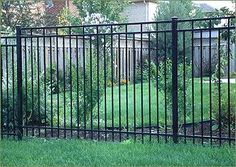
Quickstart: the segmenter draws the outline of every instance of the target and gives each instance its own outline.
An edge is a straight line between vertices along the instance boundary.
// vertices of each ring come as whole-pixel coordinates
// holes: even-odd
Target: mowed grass
[[[106,96],[104,94],[101,98],[101,102],[99,105],[99,111],[97,105],[91,113],[93,114],[93,126],[95,129],[98,125],[98,119],[101,127],[105,127],[105,120],[108,127],[111,127],[113,122],[115,127],[124,127],[133,128],[135,123],[136,127],[144,126],[148,126],[150,125],[154,126],[158,124],[161,126],[165,125],[165,120],[168,126],[172,124],[172,112],[171,110],[172,104],[167,102],[165,104],[165,93],[159,89],[159,92],[155,86],[155,83],[151,83],[149,88],[149,83],[143,83],[143,90],[141,93],[141,84],[129,84],[126,90],[126,85],[116,86],[113,87],[113,94],[111,87],[107,87],[106,92]],[[186,106],[185,113],[183,107],[179,106],[179,124],[184,123],[184,119],[186,119],[186,123],[198,122],[206,120],[210,120],[210,87],[209,83],[203,83],[201,87],[200,79],[195,78],[194,83],[194,92],[192,92],[192,83],[186,91]],[[66,110],[67,124],[70,125],[70,116],[71,111],[70,106],[70,92],[66,92]],[[231,102],[236,103],[236,84],[230,84]],[[64,120],[63,119],[64,105],[63,98],[64,100],[64,94],[60,93],[60,107],[61,112],[60,119]],[[227,93],[228,83],[221,83],[222,92],[223,98],[227,98]],[[72,109],[73,117],[73,126],[76,122],[76,108]],[[213,95],[216,91],[212,83],[212,89],[211,93],[212,97],[212,107],[214,103]],[[57,95],[53,95],[53,104],[57,106]],[[90,115],[87,121],[87,126],[91,127]],[[73,106],[76,106],[76,99],[73,99]],[[57,107],[53,107],[55,114],[57,111]],[[50,105],[50,99],[48,96],[48,100],[48,105]],[[194,107],[193,105],[193,101],[192,97],[194,97]],[[202,92],[200,91],[202,86]],[[77,94],[74,91],[73,94]],[[182,99],[184,97],[178,97]],[[194,119],[192,118],[194,113]],[[214,117],[214,114],[211,115]]]
[[[114,119],[114,125],[118,127],[120,122],[122,127],[127,126],[127,120],[129,126],[133,128],[135,120],[136,126],[141,126],[142,124],[145,126],[151,125],[155,125],[159,122],[160,125],[164,125],[167,119],[167,125],[172,125],[172,108],[172,104],[165,103],[165,93],[159,90],[158,92],[153,82],[150,86],[150,91],[148,83],[143,83],[143,92],[141,92],[141,84],[135,84],[135,96],[134,93],[134,85],[128,85],[127,94],[126,91],[126,86],[124,85],[120,86],[120,96],[119,93],[119,87],[117,86],[113,88],[113,108],[112,105],[112,88],[107,88],[106,99],[106,105],[105,102],[105,96],[103,96],[103,100],[100,106],[100,119],[105,120],[105,105],[106,107],[107,123],[109,127]],[[192,93],[192,86],[189,86],[189,89],[185,91],[188,95],[186,97],[186,108],[185,110],[186,114],[184,114],[184,110],[183,106],[179,106],[179,123],[183,123],[186,118],[186,123],[197,122],[201,122],[201,113],[203,116],[203,120],[210,120],[210,92],[209,83],[202,83],[202,93],[201,89],[200,79],[195,79],[194,86],[194,93]],[[230,90],[235,92],[235,94],[231,93],[231,101],[236,103],[236,84],[230,84]],[[228,84],[222,82],[221,86],[223,90],[227,90]],[[194,98],[194,110],[192,110],[193,106],[192,100],[192,94]],[[213,94],[215,91],[212,84],[212,100],[213,98]],[[227,94],[227,92],[222,92],[222,94]],[[96,109],[92,112],[97,112],[97,107]],[[194,119],[192,116],[194,111]],[[184,97],[178,97],[182,99]],[[143,104],[141,103],[143,98]],[[114,115],[112,116],[112,110]],[[143,120],[141,119],[143,114]],[[158,104],[157,101],[157,96],[158,98]],[[213,100],[211,103],[214,104]]]
[[[235,151],[233,147],[224,146],[220,147],[202,146],[199,145],[185,144],[159,143],[155,142],[142,144],[140,143],[134,143],[130,140],[120,143],[98,142],[79,140],[53,139],[49,140],[41,139],[27,139],[20,141],[2,140],[0,149],[1,155],[1,166],[235,166]]]

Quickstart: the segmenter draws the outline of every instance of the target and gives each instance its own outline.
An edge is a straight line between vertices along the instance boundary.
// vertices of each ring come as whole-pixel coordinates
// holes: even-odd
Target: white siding
[[[154,21],[155,11],[156,13],[157,4],[152,2],[149,2],[148,5],[148,21]]]
[[[146,8],[147,8],[146,4],[145,4],[142,2],[135,2],[137,3],[132,3],[128,6],[125,9],[123,14],[127,17],[127,22],[140,22],[147,21],[147,13]]]

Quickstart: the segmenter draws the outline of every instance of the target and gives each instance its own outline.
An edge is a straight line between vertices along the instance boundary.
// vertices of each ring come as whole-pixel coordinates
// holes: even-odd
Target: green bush
[[[64,97],[64,92],[62,93],[53,95],[53,100],[51,104],[50,96],[48,96],[47,105],[47,120],[46,118],[47,124],[51,124],[51,121],[53,124],[53,126],[58,126],[56,125],[70,127],[72,124],[72,127],[76,127],[77,125],[77,117],[79,113],[77,113],[77,111],[79,112],[81,111],[76,109],[78,109],[77,104],[77,93],[73,91],[71,95],[70,92],[65,92],[65,96]],[[79,96],[78,100],[78,104],[81,105],[81,97]],[[58,105],[57,96],[59,96],[59,107]],[[51,105],[53,106],[51,111]],[[80,122],[82,119],[81,117],[81,119]],[[65,102],[64,100],[65,98]],[[72,105],[71,104],[72,101]],[[64,105],[65,103],[65,107]]]
[[[88,56],[87,61],[84,68],[80,63],[78,70],[76,65],[71,65],[71,74],[70,69],[66,69],[66,83],[65,102],[66,100],[65,107],[65,111],[64,109],[64,90],[59,94],[60,98],[59,105],[59,123],[58,120],[58,114],[57,107],[54,107],[53,112],[53,123],[55,124],[64,125],[64,112],[65,112],[66,118],[65,116],[66,126],[71,126],[71,115],[72,117],[72,126],[77,126],[77,118],[79,117],[80,126],[85,124],[85,123],[91,116],[91,114],[95,107],[100,103],[103,96],[104,84],[104,64],[100,62],[99,69],[97,69],[97,59],[93,53],[92,57]],[[53,106],[57,106],[57,100],[53,100]],[[50,121],[50,112],[49,115],[49,123]],[[92,117],[96,117],[95,113]],[[71,106],[71,100],[72,102],[72,109]],[[57,97],[52,97],[55,99]],[[49,101],[49,106],[51,105]],[[72,91],[72,95],[71,92],[69,92]],[[58,95],[53,95],[56,96]]]
[[[63,74],[62,70],[59,69],[57,72],[57,69],[56,64],[53,64],[52,67],[47,67],[46,70],[46,80],[47,90],[50,91],[51,91],[52,88],[52,92],[53,94],[60,93],[62,91],[63,85]],[[66,85],[68,88],[68,84],[66,81]],[[44,80],[44,76],[42,76],[43,81]],[[52,79],[52,84],[51,82]]]
[[[13,118],[16,118],[16,114],[14,115],[13,115],[16,108],[16,91],[17,91],[16,86],[14,89],[12,81],[9,81],[7,86],[6,81],[3,81],[2,84],[2,103],[1,101],[2,107],[1,105],[2,113],[2,122],[4,122],[3,125],[4,125],[9,121],[10,124],[13,125]],[[13,89],[15,93],[13,95]],[[8,93],[8,97],[7,95]],[[14,100],[14,104],[13,102]]]
[[[103,69],[104,69],[103,65],[100,61],[99,66],[99,70],[97,64],[97,59],[95,56],[95,54],[94,54],[88,59],[88,63],[86,63],[85,70],[81,67],[79,71],[81,71],[80,76],[82,76],[79,81],[79,88],[81,91],[80,96],[81,94],[81,104],[82,102],[80,109],[82,118],[83,116],[84,118],[84,114],[87,119],[88,119],[93,110],[97,104],[101,102],[101,97],[103,97],[104,81],[104,73]]]
[[[236,78],[236,72],[234,72],[231,74],[231,78]]]
[[[229,95],[228,93],[228,86],[222,86],[223,83],[219,84],[220,80],[220,78],[225,77],[225,69],[228,65],[228,61],[227,60],[228,58],[226,53],[222,48],[221,50],[220,63],[216,64],[215,70],[213,76],[212,74],[213,81],[214,79],[213,92],[213,115],[215,120],[216,120],[219,126],[220,123],[223,127],[227,128],[230,123],[231,128],[235,130],[235,125],[236,107],[236,85],[234,84],[230,84],[230,94]],[[228,94],[230,97],[230,99],[228,98]],[[228,110],[229,111],[231,112],[229,114]]]
[[[47,104],[45,109],[45,107],[44,101],[45,103],[45,96],[44,83],[41,81],[44,79],[40,78],[40,84],[34,77],[32,86],[32,77],[28,77],[27,80],[27,87],[25,83],[25,78],[23,81],[22,88],[23,100],[22,98],[23,104],[23,118],[25,122],[27,119],[27,123],[30,124],[35,125],[33,124],[38,124],[45,123],[42,121],[46,119],[45,118],[44,111],[47,110]],[[46,90],[46,98],[48,94],[49,94]],[[40,85],[39,87],[38,89],[38,85]],[[32,91],[33,88],[33,93]],[[40,118],[39,116],[40,114]]]
[[[230,85],[230,95],[229,93],[230,99],[228,97],[228,88],[226,87],[222,87],[221,85],[220,92],[221,92],[220,95],[221,97],[219,99],[219,85],[220,84],[216,83],[214,85],[212,105],[213,107],[213,116],[215,120],[216,120],[218,125],[221,124],[221,127],[226,128],[228,128],[228,125],[230,125],[232,131],[233,130],[235,129],[235,125],[236,107],[236,86],[233,84]]]
[[[190,110],[191,104],[190,105],[189,95],[190,95],[188,90],[190,85],[191,79],[191,69],[190,65],[186,64],[185,65],[185,88],[184,85],[184,72],[183,74],[184,64],[179,62],[178,67],[178,104],[179,112],[182,112],[184,108],[184,104],[188,115],[188,111],[192,111]],[[173,94],[172,87],[172,61],[169,59],[167,59],[167,60],[160,63],[158,67],[158,86],[161,91],[164,94],[166,91],[167,109],[167,110],[170,114],[172,110],[172,92]],[[186,99],[185,104],[184,101],[184,96]],[[170,116],[169,119],[171,119],[171,114],[168,116]],[[184,93],[185,90],[185,95]]]
[[[149,64],[148,60],[145,60],[143,63],[142,72],[141,69],[141,63],[139,63],[138,67],[136,69],[135,79],[135,83],[141,83],[141,82],[143,78],[143,82],[148,82],[149,78]],[[156,74],[157,74],[156,70],[156,66],[154,62],[151,61],[150,64],[150,80],[152,80],[156,79]]]
[[[156,78],[158,81],[158,87],[160,91],[164,94],[166,93],[167,108],[169,119],[171,119],[172,103],[172,62],[169,58],[167,60],[160,62],[157,69],[155,62],[150,62],[150,78],[152,82],[156,82]],[[184,64],[179,62],[178,67],[178,104],[179,112],[183,112],[185,106],[188,115],[190,110],[191,104],[189,99],[190,97],[190,93],[189,88],[191,80],[191,69],[190,65],[186,63],[184,67]],[[148,82],[149,78],[149,64],[147,60],[143,62],[143,70],[141,73],[141,68],[140,63],[137,69],[136,78],[135,83],[140,83],[141,81],[141,75],[143,75],[143,82]],[[183,70],[185,66],[185,77],[184,75]],[[185,78],[185,88],[184,85],[184,76]],[[184,101],[184,100],[184,95],[186,99],[186,101]],[[185,91],[185,96],[184,93],[184,89]]]
[[[43,122],[41,121],[45,119],[44,113],[43,115],[45,109],[44,100],[44,88],[42,80],[42,78],[40,78],[40,86],[38,89],[38,81],[35,76],[33,79],[33,86],[32,85],[32,77],[28,77],[30,76],[30,72],[28,72],[26,77],[23,77],[22,84],[22,92],[23,120],[23,124],[40,124]],[[9,121],[10,124],[13,124],[13,120],[18,118],[17,117],[16,113],[17,109],[17,88],[16,75],[13,80],[11,75],[10,74],[8,80],[8,85],[7,85],[6,81],[2,82],[2,106],[1,106],[3,113],[3,121],[5,122]],[[33,92],[32,93],[32,88],[33,88]],[[7,95],[7,91],[8,93],[8,98]],[[14,80],[14,84],[13,86],[13,82]],[[40,93],[40,97],[39,95],[38,93]],[[48,94],[48,92],[45,93]],[[14,95],[13,93],[14,90]],[[39,116],[40,113],[40,118]],[[8,121],[7,119],[8,116]],[[27,81],[26,80],[27,77]]]

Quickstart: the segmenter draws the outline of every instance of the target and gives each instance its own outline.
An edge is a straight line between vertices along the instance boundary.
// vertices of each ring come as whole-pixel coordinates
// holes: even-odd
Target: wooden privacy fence
[[[83,59],[85,56],[85,61],[86,63],[90,53],[90,48],[87,46],[85,46],[85,52],[83,49],[83,39],[67,38],[59,38],[61,37],[53,38],[54,37],[49,38],[45,37],[45,41],[42,39],[32,39],[22,40],[22,53],[23,51],[22,60],[22,64],[24,68],[26,66],[25,62],[31,62],[33,58],[33,64],[40,64],[40,69],[44,69],[44,61],[47,69],[50,65],[52,59],[52,65],[57,64],[57,55],[58,57],[58,64],[59,70],[63,70],[63,56],[65,56],[65,64],[68,65],[70,60],[70,53],[72,58],[72,64],[76,65],[76,56],[78,53],[78,59],[82,67],[83,65]],[[124,39],[121,39],[121,44],[118,48],[118,40],[114,40],[114,46],[112,47],[114,55],[114,59],[113,63],[114,69],[114,78],[117,78],[119,71],[117,70],[120,69],[121,77],[126,79],[125,67],[126,69],[126,56],[127,54],[128,77],[130,81],[133,77],[134,59],[133,55],[135,54],[136,56],[135,60],[135,64],[138,65],[140,61],[141,54],[147,55],[148,51],[147,45],[148,42],[144,40],[142,42],[142,48],[140,39],[136,39],[134,44],[133,39],[127,39],[127,48]],[[3,58],[5,54],[15,55],[8,58],[9,59],[16,59],[16,46],[15,48],[16,43],[14,38],[10,38],[4,37],[2,41],[2,48]],[[6,61],[7,60],[3,59],[3,75],[5,78],[6,72]],[[121,63],[119,69],[118,63],[118,56],[121,60],[120,61]],[[93,51],[97,50],[93,45],[92,50]],[[104,49],[110,49],[111,47],[110,45]],[[39,53],[39,63],[37,57]],[[27,66],[31,66],[31,64],[27,63]],[[4,48],[8,45],[7,49]],[[62,43],[64,39],[64,44]],[[135,47],[132,46],[135,45]]]
[[[64,37],[64,45],[63,42],[63,37],[45,37],[45,38],[31,39],[23,39],[22,45],[23,57],[23,67],[25,66],[25,62],[31,62],[30,59],[33,59],[34,64],[40,64],[40,69],[43,69],[45,60],[46,67],[50,67],[51,59],[53,65],[57,63],[57,54],[59,59],[58,66],[61,71],[63,67],[63,55],[65,55],[65,64],[68,65],[67,61],[70,62],[70,52],[72,57],[72,63],[76,65],[76,55],[78,54],[78,59],[82,67],[83,65],[83,57],[87,63],[86,59],[91,49],[85,44],[85,51],[83,51],[83,38]],[[132,81],[134,68],[134,54],[136,67],[140,64],[141,59],[140,58],[142,53],[144,58],[148,53],[149,48],[148,47],[149,43],[148,39],[144,37],[141,42],[140,35],[136,35],[135,41],[132,37],[127,39],[127,45],[124,38],[120,38],[119,42],[117,38],[113,40],[113,47],[110,46],[104,47],[101,49],[111,50],[109,49],[113,48],[114,58],[113,64],[114,70],[114,78],[118,78],[119,68],[120,70],[120,74],[123,79],[127,78],[126,77],[126,55],[127,57],[127,68],[128,75],[127,77],[129,81]],[[209,35],[202,39],[202,46],[200,46],[199,34],[197,31],[194,35],[194,46],[193,50],[194,56],[194,76],[200,76],[200,69],[201,55],[202,54],[203,62],[204,73],[208,74],[209,68],[209,48],[211,48],[211,54],[213,57],[218,54],[217,36],[213,36],[211,39],[213,44],[209,47]],[[15,37],[2,37],[1,43],[2,45],[2,54],[3,58],[6,54],[13,54],[16,60],[16,44]],[[230,73],[236,72],[236,59],[235,54],[233,54],[230,61]],[[156,50],[155,46],[150,48],[150,53],[153,61],[155,61],[156,54]],[[3,59],[2,65],[3,73],[4,78],[6,74],[6,59]],[[220,45],[225,49],[227,48],[227,44],[224,40]],[[230,47],[233,53],[235,53],[235,44],[231,44]],[[205,31],[204,34],[209,34],[209,31]],[[37,54],[39,54],[39,63],[37,58]],[[96,51],[96,48],[92,47],[92,50]],[[120,58],[120,68],[118,62],[119,62],[118,58]],[[212,66],[216,65],[213,60]],[[7,44],[8,48],[4,49]],[[121,45],[118,47],[118,43]],[[203,52],[201,53],[201,47]],[[85,43],[87,42],[85,38]],[[216,62],[218,60],[215,58]]]

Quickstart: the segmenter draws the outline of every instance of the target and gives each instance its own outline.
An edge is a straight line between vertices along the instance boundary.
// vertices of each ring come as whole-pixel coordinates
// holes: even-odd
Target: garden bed
[[[130,138],[139,140],[143,138],[148,138],[152,140],[156,140],[161,138],[167,141],[172,139],[172,134],[173,132],[171,127],[162,127],[157,128],[156,126],[140,128],[142,127],[137,127],[135,131],[130,129],[128,130],[123,128],[119,131],[119,127],[113,127],[115,128],[108,127],[106,130],[102,128],[98,130],[99,129],[95,129],[91,130],[88,126],[87,130],[81,129],[72,128],[72,129],[68,128],[67,127],[65,131],[61,126],[59,130],[55,128],[51,130],[51,126],[39,126],[41,127],[29,128],[24,127],[24,136],[31,136],[49,138],[77,138],[97,140],[120,141],[126,140],[126,139]],[[208,142],[218,143],[220,139],[215,139],[219,137],[219,129],[210,129],[218,124],[214,120],[210,121],[206,121],[194,124],[190,123],[186,124],[182,124],[179,128],[179,136],[180,140],[184,140],[184,141],[195,138],[195,142],[199,142],[210,143]],[[221,142],[228,142],[227,138],[234,138],[235,134],[235,130],[231,130],[231,134],[228,133],[228,129],[222,127],[221,132],[221,138],[222,138]],[[210,139],[211,136],[214,139]],[[193,132],[193,127],[194,129],[194,135]],[[202,130],[203,127],[203,132]]]

